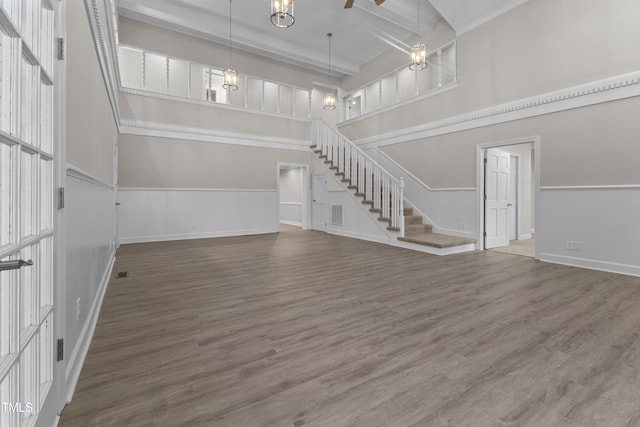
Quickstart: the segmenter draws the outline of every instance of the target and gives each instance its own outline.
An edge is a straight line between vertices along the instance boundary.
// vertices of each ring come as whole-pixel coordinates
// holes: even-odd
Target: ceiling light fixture
[[[229,0],[229,58],[229,68],[223,71],[223,77],[224,81],[222,87],[230,91],[239,89],[237,85],[238,77],[237,71],[231,68],[231,56],[232,34],[232,0]]]
[[[294,25],[295,21],[294,14],[294,0],[270,0],[271,4],[271,23],[275,26],[281,28],[288,28]]]
[[[323,97],[323,109],[328,110],[335,110],[336,106],[336,94],[332,91],[331,82],[331,41],[332,33],[328,33],[327,36],[329,40],[329,92],[326,92]]]
[[[408,68],[413,71],[419,71],[425,69],[428,65],[426,61],[427,46],[423,43],[419,43],[412,46],[411,51],[411,63]],[[418,9],[417,13],[418,25],[418,35],[421,36],[420,29],[421,14],[420,13],[420,0],[418,0]]]

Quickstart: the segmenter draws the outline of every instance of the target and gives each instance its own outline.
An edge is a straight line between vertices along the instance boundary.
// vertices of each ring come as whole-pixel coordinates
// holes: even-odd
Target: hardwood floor
[[[86,362],[72,403],[63,411],[60,426],[422,426],[640,426],[640,278],[542,263],[530,258],[486,251],[441,257],[317,232],[288,229],[279,234],[121,246]],[[129,277],[116,280],[117,273],[127,271]]]

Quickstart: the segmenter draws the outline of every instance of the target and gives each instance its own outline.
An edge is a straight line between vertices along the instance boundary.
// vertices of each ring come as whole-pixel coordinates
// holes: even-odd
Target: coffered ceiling
[[[285,29],[277,28],[270,23],[270,0],[232,0],[232,41],[233,47],[315,70],[326,71],[328,60],[328,40],[326,34],[332,31],[332,68],[337,75],[348,75],[357,73],[361,65],[391,46],[409,51],[403,40],[413,35],[429,33],[439,19],[445,19],[457,33],[465,30],[527,0],[387,0],[379,7],[371,0],[356,0],[352,9],[344,9],[344,0],[295,0],[295,26]],[[229,2],[225,0],[119,0],[120,15],[226,44],[229,39]]]

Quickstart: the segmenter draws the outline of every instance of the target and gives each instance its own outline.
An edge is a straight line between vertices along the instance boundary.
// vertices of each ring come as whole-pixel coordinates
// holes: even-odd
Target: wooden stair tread
[[[461,237],[434,233],[425,233],[425,234],[407,237],[398,237],[398,240],[417,244],[439,248],[446,248],[476,243],[475,239]]]

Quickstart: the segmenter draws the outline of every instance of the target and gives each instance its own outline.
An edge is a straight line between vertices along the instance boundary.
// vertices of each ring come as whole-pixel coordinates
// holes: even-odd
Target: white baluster
[[[399,199],[400,197],[399,216],[400,232],[400,236],[403,237],[405,236],[404,205],[404,188],[405,184],[402,176],[400,179],[400,192]]]

